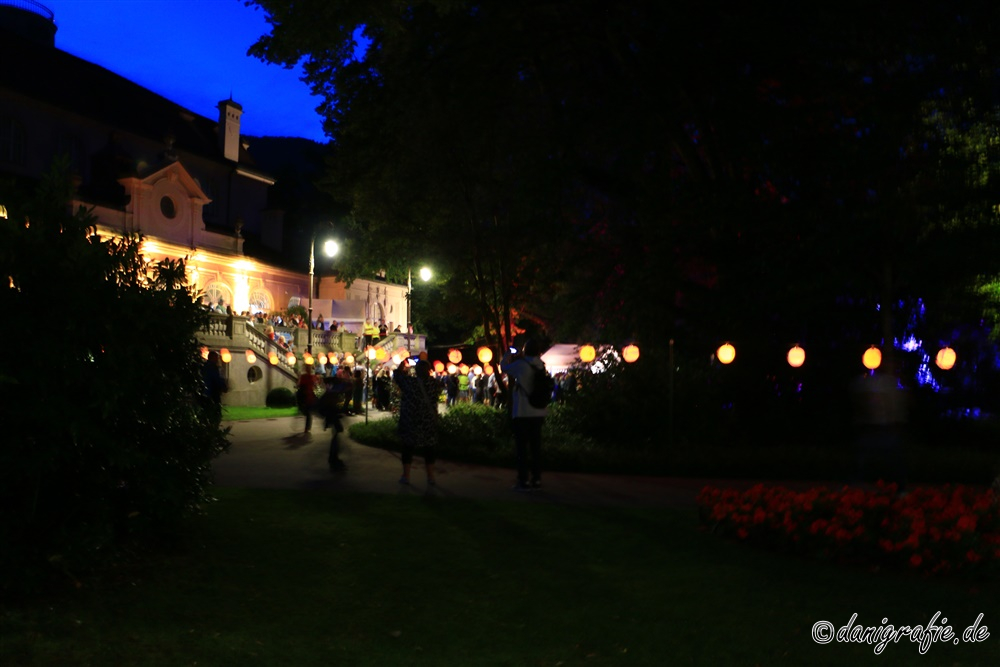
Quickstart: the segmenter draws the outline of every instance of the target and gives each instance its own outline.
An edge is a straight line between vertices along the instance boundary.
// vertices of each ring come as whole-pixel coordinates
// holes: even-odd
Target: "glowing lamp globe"
[[[290,365],[295,365],[296,361],[296,357],[293,352],[288,352],[286,355],[286,362]]]
[[[277,365],[279,361],[278,356],[275,352],[270,352],[268,356],[269,363],[272,365]]]
[[[352,365],[355,363],[355,359],[353,355],[350,354],[346,354],[344,358],[344,363],[347,365]]]
[[[483,370],[484,374],[488,375],[492,375],[494,373],[494,369],[492,365],[488,363],[486,365],[485,363]]]
[[[488,363],[492,360],[493,356],[492,350],[485,346],[483,346],[477,349],[477,356],[478,360],[484,364]]]
[[[313,365],[314,363],[314,359],[311,354],[307,352],[303,354],[303,360],[304,364],[309,365]]]
[[[458,372],[458,368],[455,364],[451,363],[447,365],[447,370],[448,374],[454,375]]]
[[[792,347],[787,354],[787,361],[790,366],[794,368],[799,368],[804,364],[805,358],[805,351],[799,346],[797,345]]]
[[[324,365],[325,366],[328,362],[328,358],[326,354],[320,353],[318,357],[318,361],[320,365]]]
[[[462,352],[456,349],[451,349],[448,353],[448,358],[451,363],[455,364],[459,364],[462,359]]]
[[[862,361],[864,366],[870,370],[874,370],[880,366],[882,359],[882,353],[877,347],[871,346],[863,355]]]
[[[938,367],[943,370],[949,370],[954,366],[956,359],[956,352],[951,348],[946,346],[937,352],[935,362]]]
[[[729,343],[725,343],[716,350],[716,355],[720,363],[725,364],[731,364],[735,358],[735,354],[736,352],[734,346]]]
[[[368,360],[374,360],[377,354],[375,348],[369,346],[365,351],[365,355]]]
[[[463,363],[459,365],[459,372],[463,375],[468,375],[470,368],[469,366]]]
[[[391,360],[393,364],[398,365],[401,363],[402,359],[398,354],[393,354]]]
[[[443,362],[439,360],[436,360],[433,365],[433,368],[436,373],[440,373],[445,370],[445,366]]]
[[[471,366],[470,373],[477,375],[481,375],[483,371],[481,366],[478,364]]]
[[[256,357],[254,351],[248,348],[245,353],[247,363],[253,365],[256,361]]]
[[[223,347],[220,351],[220,357],[223,363],[230,363],[232,359],[232,356],[229,350]]]
[[[640,354],[638,346],[631,344],[622,349],[622,356],[624,360],[628,363],[633,363],[639,358]]]
[[[375,349],[375,359],[379,361],[384,361],[387,357],[387,351],[383,348],[380,347]]]
[[[588,363],[593,362],[596,357],[596,352],[595,348],[591,345],[587,344],[579,348],[579,356],[580,360],[584,363]]]

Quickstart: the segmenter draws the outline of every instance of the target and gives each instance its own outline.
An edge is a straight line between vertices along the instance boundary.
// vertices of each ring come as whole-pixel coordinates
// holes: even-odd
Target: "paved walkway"
[[[694,508],[697,494],[706,484],[739,488],[751,487],[753,481],[543,472],[543,489],[530,492],[518,492],[511,489],[516,475],[513,468],[497,468],[438,460],[436,465],[437,487],[428,487],[419,457],[413,468],[412,483],[409,487],[398,484],[402,466],[398,454],[360,444],[341,434],[341,457],[347,465],[346,473],[331,474],[326,463],[331,432],[322,430],[322,419],[314,419],[312,437],[303,436],[304,417],[296,417],[230,422],[232,447],[214,463],[215,482],[221,486],[257,488],[325,490],[335,492],[402,494],[431,494],[436,496],[472,499],[501,499],[519,502],[544,502],[580,505],[674,507]],[[345,428],[365,418],[361,417],[344,418]],[[383,417],[376,412],[370,419]]]

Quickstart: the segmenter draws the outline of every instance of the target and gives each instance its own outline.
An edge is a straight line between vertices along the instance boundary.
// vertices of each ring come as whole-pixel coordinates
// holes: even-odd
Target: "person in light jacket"
[[[524,344],[520,352],[509,351],[501,361],[501,370],[508,376],[509,400],[511,404],[511,419],[516,451],[517,479],[514,489],[520,491],[539,488],[541,484],[541,436],[544,419],[547,415],[547,410],[533,407],[530,403],[528,397],[531,391],[534,372],[532,367],[544,369],[544,364],[539,357],[539,347],[536,341],[529,339]]]

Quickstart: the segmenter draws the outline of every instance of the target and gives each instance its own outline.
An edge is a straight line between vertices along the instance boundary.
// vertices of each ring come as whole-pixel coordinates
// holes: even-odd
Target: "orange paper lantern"
[[[938,367],[943,370],[949,370],[954,366],[956,359],[956,354],[954,350],[947,346],[938,351],[935,362]]]
[[[256,357],[254,351],[248,348],[245,353],[246,359],[248,364],[254,364],[256,361]]]
[[[622,356],[624,360],[628,363],[633,363],[638,359],[640,355],[638,346],[631,344],[622,349]]]
[[[220,357],[223,363],[230,363],[232,359],[232,356],[230,352],[227,348],[221,348],[220,353]]]
[[[716,351],[716,355],[721,364],[731,364],[735,358],[735,350],[734,346],[727,342],[720,346]]]
[[[433,365],[434,371],[439,374],[445,370],[445,366],[443,362],[439,360],[436,360]]]
[[[452,348],[448,353],[448,360],[454,364],[459,364],[462,359],[462,353],[457,349]]]
[[[596,352],[595,348],[591,345],[587,344],[579,348],[579,357],[581,361],[585,363],[589,363],[593,361],[596,357]]]
[[[492,360],[493,356],[492,350],[485,346],[483,346],[477,349],[477,356],[478,360],[484,364],[488,363]]]
[[[882,359],[882,353],[877,347],[871,346],[863,355],[862,361],[864,366],[870,370],[874,370],[880,366]]]
[[[792,347],[787,354],[787,361],[792,368],[799,368],[804,364],[805,356],[805,351],[799,346],[797,345]]]
[[[279,361],[278,355],[274,352],[273,351],[269,353],[268,358],[270,364],[273,365],[277,365]]]
[[[295,353],[289,352],[286,355],[286,362],[290,365],[295,365],[296,362],[296,358],[294,354]]]

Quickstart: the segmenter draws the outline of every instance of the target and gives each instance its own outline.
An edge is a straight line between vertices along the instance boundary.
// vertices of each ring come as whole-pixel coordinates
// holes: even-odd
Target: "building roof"
[[[226,162],[219,145],[217,120],[201,116],[111,71],[54,47],[28,40],[6,30],[0,24],[0,63],[0,88],[8,89],[31,99],[83,116],[103,125],[160,143],[172,136],[175,150],[220,162]],[[256,172],[255,163],[247,151],[240,146],[240,165]]]

